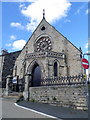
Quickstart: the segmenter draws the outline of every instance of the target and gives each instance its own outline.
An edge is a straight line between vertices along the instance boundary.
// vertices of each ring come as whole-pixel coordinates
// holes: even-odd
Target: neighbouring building
[[[13,68],[15,64],[15,62],[17,58],[21,51],[20,51],[9,53],[5,50],[2,50],[2,55],[0,55],[0,84],[2,87],[3,88],[7,87],[6,86],[6,80],[8,75],[11,75],[12,77],[13,73]]]

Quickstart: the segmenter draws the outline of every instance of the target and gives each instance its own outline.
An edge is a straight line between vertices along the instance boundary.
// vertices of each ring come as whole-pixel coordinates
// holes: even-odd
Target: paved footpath
[[[88,112],[87,111],[75,110],[71,108],[60,107],[52,106],[53,105],[39,103],[27,101],[22,101],[18,103],[18,105],[31,109],[35,110],[36,111],[44,113],[55,117],[59,119],[60,118],[64,120],[72,120],[70,119],[75,120],[88,120]]]

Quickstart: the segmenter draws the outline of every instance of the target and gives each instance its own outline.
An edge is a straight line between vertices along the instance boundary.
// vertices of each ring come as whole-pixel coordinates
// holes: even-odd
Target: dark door
[[[31,86],[35,87],[36,86],[40,86],[41,82],[41,70],[40,66],[36,65],[35,66],[33,69],[32,74],[32,85]]]

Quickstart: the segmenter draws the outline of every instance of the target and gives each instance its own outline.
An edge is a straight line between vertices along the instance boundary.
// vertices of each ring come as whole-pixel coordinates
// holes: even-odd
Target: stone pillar
[[[8,95],[9,91],[9,82],[11,77],[12,76],[8,75],[6,81],[6,90],[5,95]]]
[[[27,100],[29,97],[29,74],[26,74],[25,77],[25,88],[23,94],[25,100]]]

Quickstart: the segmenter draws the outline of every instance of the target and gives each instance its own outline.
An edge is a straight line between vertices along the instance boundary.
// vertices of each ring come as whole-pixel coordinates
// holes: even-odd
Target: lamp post
[[[88,92],[87,90],[88,94],[87,92],[88,97],[87,95],[88,99],[88,120],[90,120],[90,73],[87,78],[87,86]],[[85,55],[90,55],[90,53],[84,53],[83,55],[83,59]]]
[[[90,75],[89,73],[88,82],[88,120],[90,120]]]

